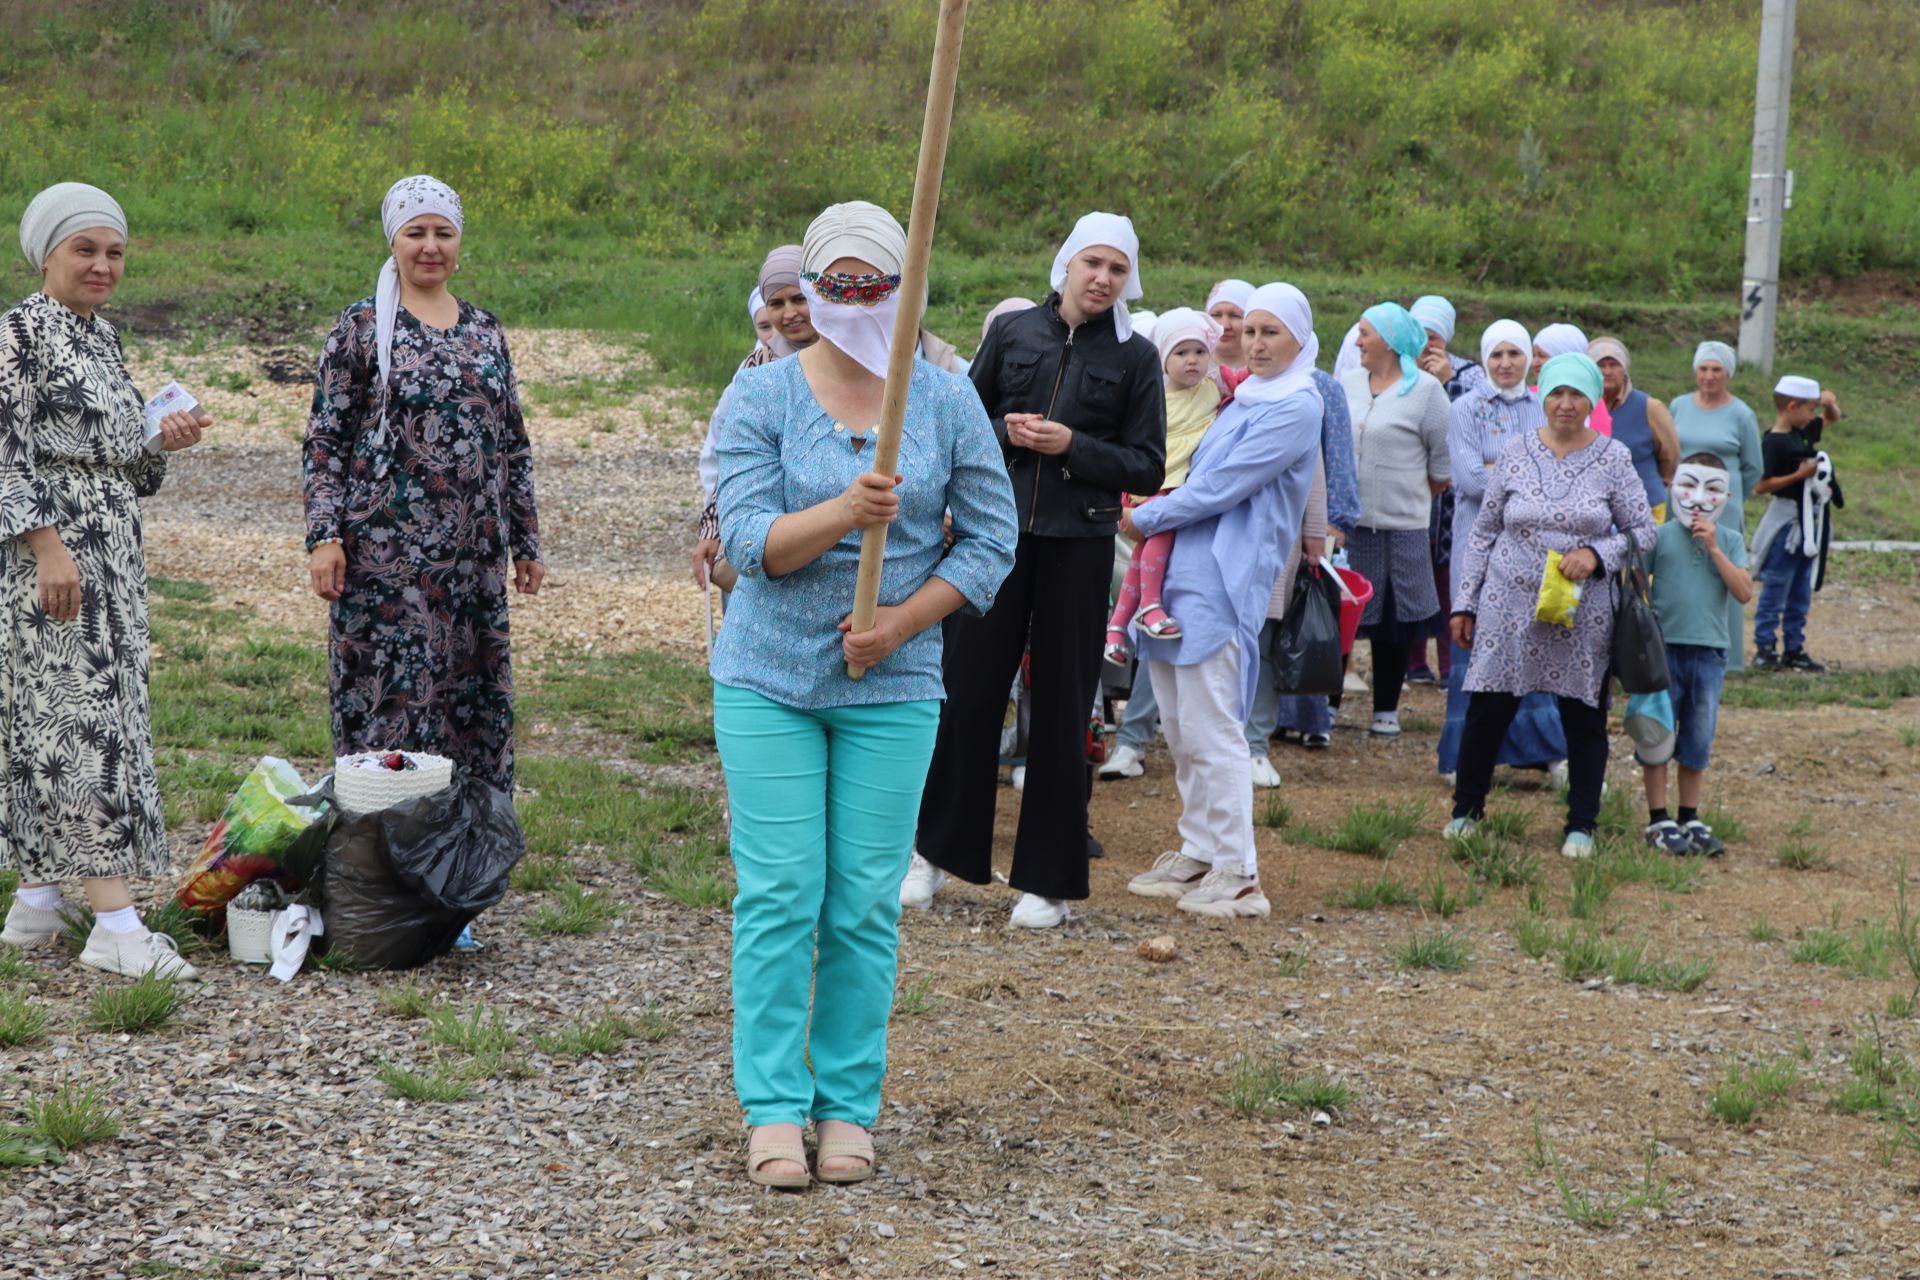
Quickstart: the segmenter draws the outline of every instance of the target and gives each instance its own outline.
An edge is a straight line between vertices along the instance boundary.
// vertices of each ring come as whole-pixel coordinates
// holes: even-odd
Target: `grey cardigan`
[[[1348,401],[1357,466],[1362,527],[1380,530],[1426,529],[1430,522],[1432,494],[1429,483],[1449,483],[1451,475],[1447,438],[1450,422],[1450,403],[1444,387],[1429,374],[1419,371],[1414,388],[1402,397],[1397,380],[1376,398],[1371,392],[1369,375],[1364,368],[1350,371],[1340,379]]]

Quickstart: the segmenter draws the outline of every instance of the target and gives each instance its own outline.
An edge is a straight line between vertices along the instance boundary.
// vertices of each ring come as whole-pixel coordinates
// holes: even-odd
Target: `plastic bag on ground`
[[[183,878],[176,896],[182,906],[216,917],[223,915],[226,905],[241,889],[258,878],[273,875],[287,887],[296,887],[313,871],[313,859],[301,852],[302,838],[316,825],[318,811],[289,803],[308,791],[298,772],[285,759],[264,757],[240,784]],[[296,854],[297,866],[288,866],[289,854]]]

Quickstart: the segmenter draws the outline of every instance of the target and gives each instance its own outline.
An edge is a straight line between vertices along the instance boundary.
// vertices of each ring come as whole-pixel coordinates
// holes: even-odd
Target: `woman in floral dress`
[[[21,220],[21,247],[44,287],[0,318],[0,635],[0,866],[17,870],[21,879],[0,942],[25,948],[49,944],[63,928],[60,882],[81,879],[96,920],[79,959],[89,966],[130,976],[197,977],[167,936],[147,932],[133,907],[125,877],[165,875],[171,863],[154,761],[148,690],[149,636],[139,500],[157,492],[166,472],[165,453],[195,445],[211,419],[201,414],[169,413],[149,444],[142,397],[125,368],[116,330],[95,312],[116,289],[125,267],[127,220],[111,195],[85,184],[62,183],[37,195]]]
[[[1627,447],[1590,429],[1586,421],[1603,393],[1599,367],[1583,354],[1567,354],[1547,361],[1539,385],[1547,424],[1517,434],[1500,455],[1486,485],[1484,501],[1460,556],[1451,620],[1452,639],[1471,654],[1464,687],[1470,696],[1460,751],[1450,838],[1469,834],[1482,815],[1498,752],[1524,695],[1539,692],[1555,694],[1569,759],[1569,810],[1562,853],[1575,858],[1590,854],[1607,760],[1606,689],[1612,640],[1614,596],[1607,580],[1653,546],[1651,511]],[[1561,573],[1583,587],[1572,628],[1535,620],[1536,606],[1549,551],[1561,553]]]
[[[375,296],[346,308],[324,344],[304,452],[307,533],[313,589],[332,603],[329,650],[333,732],[337,754],[398,748],[441,754],[503,789],[513,783],[513,708],[508,619],[508,559],[517,591],[535,595],[545,575],[539,557],[531,452],[504,332],[496,318],[449,293],[465,219],[456,193],[428,176],[396,182],[382,204],[383,225],[392,250]]]

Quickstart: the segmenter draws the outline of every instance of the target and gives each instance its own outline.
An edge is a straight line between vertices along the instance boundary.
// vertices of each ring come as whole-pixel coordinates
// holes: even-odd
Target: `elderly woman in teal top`
[[[1693,362],[1696,392],[1674,398],[1670,407],[1678,444],[1677,457],[1700,452],[1714,453],[1725,461],[1733,484],[1733,494],[1718,516],[1719,525],[1745,536],[1744,497],[1752,493],[1765,474],[1758,420],[1750,407],[1733,396],[1728,386],[1737,369],[1736,353],[1725,343],[1708,340],[1698,345]],[[1731,640],[1727,653],[1728,671],[1744,669],[1744,607],[1730,596],[1727,605]]]
[[[808,1183],[803,1125],[817,1123],[819,1180],[854,1183],[872,1175],[874,1154],[866,1129],[877,1118],[897,960],[899,901],[943,697],[939,620],[960,608],[983,614],[1013,564],[1017,517],[999,443],[969,382],[916,359],[909,391],[897,477],[870,472],[905,245],[900,225],[878,206],[857,202],[829,207],[806,232],[801,280],[820,341],[795,357],[740,373],[719,453],[718,507],[723,554],[741,575],[712,657],[716,737],[729,786],[737,892],[733,916],[734,1075],[750,1126],[748,1177],[760,1184],[799,1189]],[[890,525],[878,614],[870,631],[848,631],[863,528]],[[953,514],[953,545],[944,555],[943,515]],[[869,668],[861,681],[847,677],[848,662]]]

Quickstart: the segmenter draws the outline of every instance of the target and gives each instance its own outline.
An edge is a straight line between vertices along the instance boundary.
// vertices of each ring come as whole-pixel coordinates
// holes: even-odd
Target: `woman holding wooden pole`
[[[740,579],[713,653],[715,732],[729,788],[738,895],[733,906],[734,1083],[752,1129],[747,1170],[755,1183],[796,1188],[808,1184],[802,1126],[817,1123],[819,1180],[850,1183],[872,1175],[873,1151],[866,1129],[877,1117],[896,967],[898,902],[943,696],[939,621],[957,609],[984,612],[1012,565],[1017,528],[1010,484],[991,425],[968,382],[909,355],[900,389],[897,471],[874,472],[898,310],[923,308],[925,265],[905,284],[906,235],[887,211],[856,201],[827,209],[806,232],[802,283],[820,341],[795,357],[739,373],[719,457],[720,542]],[[849,618],[866,536],[885,535],[870,620]],[[953,546],[944,552],[943,514],[953,513]]]

